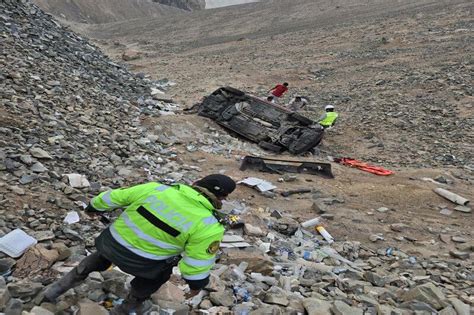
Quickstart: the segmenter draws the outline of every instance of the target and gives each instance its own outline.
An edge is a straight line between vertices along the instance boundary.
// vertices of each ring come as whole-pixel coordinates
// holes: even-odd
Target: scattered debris
[[[79,222],[80,220],[79,214],[75,211],[71,211],[70,213],[69,211],[64,219],[64,222],[68,224],[73,224]]]
[[[331,163],[322,163],[306,161],[298,161],[269,158],[264,158],[252,156],[245,156],[240,167],[240,170],[244,171],[248,169],[258,170],[258,171],[271,173],[284,174],[285,172],[294,173],[298,173],[318,175],[327,178],[334,178],[331,169]]]
[[[238,184],[244,184],[251,187],[254,187],[261,192],[266,192],[278,188],[269,182],[262,179],[257,178],[253,177],[249,177],[245,179],[238,182]]]

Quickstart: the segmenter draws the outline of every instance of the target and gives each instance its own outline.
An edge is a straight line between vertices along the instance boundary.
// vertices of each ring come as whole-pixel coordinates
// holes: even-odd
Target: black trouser
[[[159,273],[157,277],[153,279],[148,279],[136,276],[131,282],[132,291],[130,292],[133,297],[143,300],[147,299],[165,283],[168,281],[172,273],[172,269],[177,264],[173,261],[167,264],[163,263],[163,271]],[[98,252],[95,252],[81,261],[77,268],[77,271],[79,275],[84,277],[84,280],[92,271],[106,271],[113,263],[103,256]]]

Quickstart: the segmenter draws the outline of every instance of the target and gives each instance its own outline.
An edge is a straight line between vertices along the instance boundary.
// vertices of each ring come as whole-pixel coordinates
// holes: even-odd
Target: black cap
[[[217,197],[225,197],[234,191],[236,187],[236,183],[229,177],[225,175],[217,174],[211,174],[195,182],[194,185],[205,188],[211,192]]]

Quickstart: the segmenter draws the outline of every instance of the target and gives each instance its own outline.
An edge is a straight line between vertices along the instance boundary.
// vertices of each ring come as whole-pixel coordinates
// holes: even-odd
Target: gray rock
[[[30,311],[31,314],[38,315],[54,315],[54,313],[42,307],[38,306],[34,306]]]
[[[5,308],[4,313],[10,315],[22,315],[23,307],[23,302],[19,299],[10,299],[10,301],[6,304]],[[0,305],[4,305],[2,304],[1,303],[1,298],[0,300]]]
[[[457,313],[455,309],[452,306],[448,306],[438,312],[438,315],[457,315]]]
[[[468,252],[456,251],[453,250],[449,251],[449,253],[452,257],[464,260],[468,259],[470,257],[470,253]]]
[[[9,290],[12,297],[18,298],[22,299],[35,296],[43,287],[44,286],[40,283],[22,281],[24,282],[20,282],[10,283],[7,286]]]
[[[470,207],[459,205],[454,208],[454,210],[465,213],[471,213],[472,209]]]
[[[5,281],[4,277],[0,276],[0,311],[2,308],[2,306],[6,305],[10,298],[11,297]]]
[[[78,303],[79,308],[79,312],[78,315],[108,315],[109,313],[105,308],[94,302],[90,301],[83,301]]]
[[[274,304],[283,306],[287,306],[289,303],[289,301],[287,297],[282,293],[273,293],[267,292],[264,299],[264,302],[270,304]]]
[[[382,287],[385,286],[386,281],[385,278],[380,276],[373,272],[368,271],[364,273],[364,278],[368,281],[373,285],[378,287]]]
[[[33,175],[25,174],[21,176],[20,181],[19,179],[20,184],[25,185],[31,183],[37,179],[37,175],[31,174]]]
[[[159,300],[155,303],[162,309],[169,309],[174,310],[174,311],[173,315],[188,315],[189,313],[189,307],[186,305],[182,303],[175,302],[169,301]]]
[[[115,277],[117,278],[112,278],[104,281],[103,283],[103,287],[104,291],[113,293],[114,294],[122,298],[126,298],[128,294],[128,290],[126,286],[126,282],[125,282],[123,277]]]
[[[48,170],[41,162],[37,162],[31,166],[30,169],[32,171],[36,173],[42,173],[47,171]]]
[[[420,285],[416,287],[411,289],[402,296],[403,301],[418,301],[426,303],[430,305],[437,310],[440,310],[443,306],[442,302],[445,298],[444,294],[442,293],[440,289],[436,287],[433,283],[425,283],[427,284]]]
[[[223,290],[225,291],[217,292],[211,292],[209,296],[211,302],[215,305],[230,307],[233,306],[234,302],[234,298],[233,293],[229,290]]]
[[[37,147],[34,147],[30,149],[30,152],[33,157],[43,159],[52,159],[52,156],[46,151],[42,149]]]
[[[470,315],[470,307],[469,305],[464,303],[460,300],[456,298],[450,298],[448,299],[451,304],[452,304],[458,315]]]
[[[308,315],[323,315],[330,314],[332,305],[331,302],[322,300],[315,298],[307,298],[303,300],[303,304],[306,311],[307,311]]]
[[[264,233],[261,228],[260,228],[256,226],[251,225],[245,222],[244,229],[245,234],[252,236],[263,236],[264,234]]]
[[[352,307],[342,301],[336,300],[332,308],[332,311],[334,315],[363,315],[363,310],[355,307]]]

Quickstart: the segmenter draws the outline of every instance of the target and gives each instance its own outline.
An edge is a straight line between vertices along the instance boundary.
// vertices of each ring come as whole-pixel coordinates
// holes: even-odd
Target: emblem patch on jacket
[[[216,254],[219,249],[220,243],[219,241],[215,241],[213,242],[212,242],[209,246],[207,250],[207,254],[208,253],[213,255]]]

